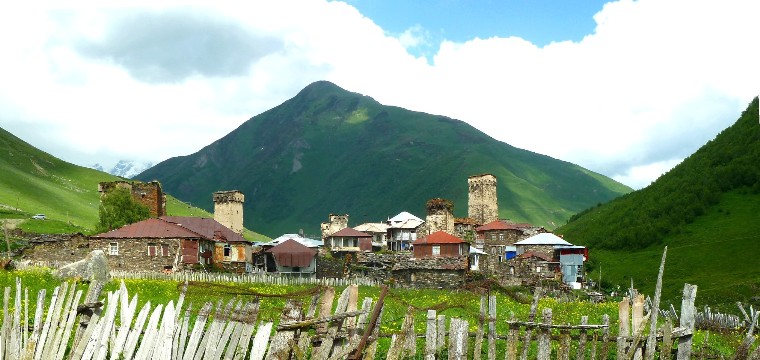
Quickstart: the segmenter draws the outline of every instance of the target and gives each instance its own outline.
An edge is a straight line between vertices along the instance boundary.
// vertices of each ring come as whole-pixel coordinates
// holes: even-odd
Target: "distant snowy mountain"
[[[109,173],[110,174],[126,178],[131,178],[137,175],[147,169],[153,166],[152,162],[139,163],[134,161],[128,160],[121,160],[109,170],[104,168],[101,164],[97,163],[91,166],[93,169]]]

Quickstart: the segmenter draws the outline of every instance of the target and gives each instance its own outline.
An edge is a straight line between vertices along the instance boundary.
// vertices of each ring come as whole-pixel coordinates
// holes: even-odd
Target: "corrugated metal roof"
[[[291,239],[300,243],[305,246],[312,248],[323,246],[323,242],[320,240],[316,240],[308,238],[303,237],[298,234],[284,234],[269,242],[265,242],[257,243],[257,245],[264,246],[275,246],[280,244],[286,241]]]
[[[533,225],[526,223],[514,223],[509,221],[501,220],[496,220],[482,226],[476,228],[476,231],[481,232],[479,231],[498,230],[522,230],[533,227]]]
[[[515,243],[515,245],[572,245],[572,244],[557,236],[551,233],[540,233]]]
[[[354,227],[355,230],[370,233],[368,232],[377,233],[382,233],[386,232],[389,226],[387,224],[381,223],[365,223]]]
[[[207,218],[176,216],[164,216],[160,218],[169,222],[174,223],[200,234],[209,239],[225,242],[248,242],[239,234],[235,232],[213,219]]]
[[[278,265],[292,267],[308,267],[314,257],[317,253],[317,250],[309,248],[298,242],[292,239],[290,239],[268,250],[268,252],[272,253]]]
[[[455,236],[449,234],[443,231],[437,231],[425,237],[419,238],[413,242],[414,245],[421,244],[432,244],[455,243],[465,243],[465,241]]]
[[[403,222],[409,220],[416,220],[421,222],[425,222],[423,220],[406,211],[402,211],[402,212],[388,220],[390,224],[392,224],[398,222]]]
[[[337,232],[329,236],[331,237],[372,237],[372,235],[359,231],[349,227],[350,228],[345,228]]]
[[[150,218],[139,222],[123,226],[123,227],[104,233],[91,236],[94,238],[109,238],[113,239],[134,238],[194,238],[192,239],[204,238],[204,236],[189,229],[161,219]]]

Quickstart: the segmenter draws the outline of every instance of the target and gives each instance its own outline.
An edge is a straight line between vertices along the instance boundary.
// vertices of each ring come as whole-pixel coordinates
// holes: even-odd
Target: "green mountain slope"
[[[0,127],[0,221],[10,219],[15,223],[27,221],[18,225],[27,231],[49,233],[79,231],[87,233],[94,231],[98,220],[99,193],[98,182],[119,180],[120,178],[106,173],[68,163],[37,149]],[[186,204],[167,194],[167,213],[171,215],[213,217],[208,212]],[[246,238],[257,241],[269,239],[251,231],[246,231]],[[48,220],[29,220],[30,215],[44,213]],[[210,199],[212,193],[207,194]]]
[[[462,121],[383,105],[369,97],[346,91],[331,83],[322,81],[309,85],[293,98],[274,108],[250,119],[228,135],[191,155],[169,159],[136,176],[142,180],[159,180],[167,191],[184,200],[208,209],[212,208],[211,199],[205,195],[212,191],[238,189],[245,193],[245,224],[271,236],[302,229],[311,234],[318,233],[319,223],[326,220],[329,213],[349,213],[349,225],[381,220],[405,210],[424,217],[426,200],[436,197],[448,198],[455,203],[455,216],[464,217],[467,211],[467,176],[490,172],[497,177],[501,217],[524,221],[552,228],[564,222],[573,214],[594,204],[604,202],[630,191],[628,187],[572,164],[513,147],[493,139]]]
[[[629,194],[574,216],[568,224],[557,229],[568,241],[589,246],[594,267],[592,278],[602,267],[603,281],[612,284],[628,284],[631,279],[652,293],[659,260],[664,246],[668,245],[668,261],[665,274],[666,298],[677,299],[685,281],[700,285],[697,300],[730,303],[737,301],[760,303],[760,215],[760,124],[758,118],[758,99],[755,98],[734,125],[726,129],[680,164],[646,188]]]

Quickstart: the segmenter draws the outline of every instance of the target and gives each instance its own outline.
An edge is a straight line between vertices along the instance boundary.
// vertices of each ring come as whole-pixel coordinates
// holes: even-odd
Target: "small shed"
[[[425,237],[420,238],[413,242],[413,253],[415,258],[436,257],[452,257],[469,256],[470,249],[469,243],[457,237],[442,231],[437,231]]]
[[[267,251],[273,255],[278,273],[290,275],[305,276],[314,276],[316,273],[316,260],[317,250],[306,246],[294,240],[289,239],[273,247]]]

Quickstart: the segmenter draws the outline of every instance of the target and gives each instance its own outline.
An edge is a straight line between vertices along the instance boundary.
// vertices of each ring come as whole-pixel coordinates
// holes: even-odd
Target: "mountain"
[[[191,155],[167,159],[135,177],[143,181],[159,180],[167,191],[181,199],[207,209],[213,206],[207,194],[213,191],[237,189],[245,193],[245,224],[271,236],[303,230],[311,234],[319,234],[319,225],[330,213],[349,214],[349,226],[371,221],[381,221],[407,210],[424,218],[426,201],[438,196],[455,202],[455,217],[467,216],[467,176],[489,172],[497,177],[500,216],[552,228],[563,223],[573,214],[594,204],[607,201],[630,191],[628,187],[573,164],[517,148],[496,140],[459,120],[382,105],[370,97],[347,91],[329,82],[321,81],[309,85],[288,101],[248,120],[229,134]]]
[[[118,177],[101,171],[75,165],[61,160],[32,146],[0,127],[0,220],[25,221],[33,214],[42,213],[46,215],[47,221],[30,223],[33,232],[43,232],[48,233],[82,231],[86,233],[93,232],[98,221],[98,208],[100,197],[98,186],[99,182],[122,180]],[[167,194],[167,214],[177,216],[192,216],[213,217],[213,215],[201,209],[182,202]],[[270,238],[246,229],[244,236],[249,240],[264,241]],[[207,197],[211,198],[211,193],[206,193]],[[26,229],[26,224],[22,224],[22,228]]]
[[[734,124],[723,131],[693,154],[649,186],[573,216],[567,224],[557,229],[570,242],[587,246],[591,249],[592,275],[603,268],[603,283],[628,285],[631,280],[652,291],[663,247],[668,246],[664,295],[671,300],[678,298],[685,281],[700,286],[697,300],[708,303],[727,303],[729,308],[735,309],[735,300],[760,305],[760,223],[760,133],[758,98],[755,98]]]
[[[98,163],[91,166],[90,167],[96,170],[102,171],[117,176],[125,178],[132,178],[140,173],[153,166],[153,162],[146,162],[140,163],[130,160],[119,160],[118,163],[108,170]]]

